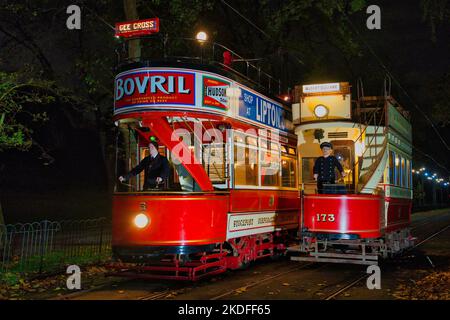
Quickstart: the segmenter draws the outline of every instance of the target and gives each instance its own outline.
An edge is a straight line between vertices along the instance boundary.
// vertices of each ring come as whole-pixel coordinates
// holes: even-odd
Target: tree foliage
[[[17,73],[10,73],[0,72],[0,152],[13,148],[21,150],[26,150],[30,148],[32,144],[33,125],[42,124],[48,120],[48,114],[44,111],[33,112],[27,107],[31,105],[44,105],[55,101],[55,97],[52,91],[50,82],[41,80],[32,79],[22,80]]]
[[[431,38],[434,43],[437,39],[437,31],[438,27],[444,23],[450,21],[450,1],[446,0],[421,0],[421,5],[423,20],[429,23],[431,34]]]

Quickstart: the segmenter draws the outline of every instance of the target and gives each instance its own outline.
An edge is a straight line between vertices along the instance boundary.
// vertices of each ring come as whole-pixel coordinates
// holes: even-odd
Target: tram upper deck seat
[[[323,184],[323,194],[347,194],[347,189],[345,184]]]

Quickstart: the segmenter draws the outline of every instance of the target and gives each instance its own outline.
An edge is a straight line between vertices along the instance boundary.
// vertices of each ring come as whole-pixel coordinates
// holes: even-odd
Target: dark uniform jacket
[[[130,177],[138,174],[144,170],[144,183],[143,188],[146,189],[153,188],[157,186],[156,179],[157,177],[161,177],[167,186],[170,171],[169,164],[167,158],[158,154],[154,159],[150,155],[146,157],[134,168],[124,177],[127,181]]]
[[[330,183],[334,184],[335,180],[335,168],[337,168],[342,174],[343,170],[342,166],[339,162],[336,157],[330,155],[326,158],[322,156],[316,159],[313,170],[313,174],[318,174],[317,182],[323,182]]]

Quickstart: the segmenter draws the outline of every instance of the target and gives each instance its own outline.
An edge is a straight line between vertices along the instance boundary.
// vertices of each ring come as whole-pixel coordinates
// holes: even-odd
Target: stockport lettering
[[[142,77],[137,76],[124,79],[120,78],[116,80],[115,100],[117,101],[121,100],[125,96],[132,96],[136,90],[141,94],[158,94],[156,93],[171,94],[175,93],[180,94],[189,94],[192,90],[185,87],[185,78],[182,76],[164,76],[160,75],[150,76],[147,75]]]
[[[251,226],[253,225],[253,221],[255,221],[252,219],[241,219],[243,220],[238,220],[234,221],[233,226],[234,227]]]

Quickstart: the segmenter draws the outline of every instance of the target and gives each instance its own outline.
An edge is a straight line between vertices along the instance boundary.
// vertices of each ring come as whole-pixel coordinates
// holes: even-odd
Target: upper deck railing
[[[263,93],[274,96],[280,95],[282,90],[281,81],[261,69],[260,63],[263,59],[246,59],[232,50],[216,42],[202,41],[191,38],[175,38],[156,36],[136,38],[122,42],[120,46],[116,49],[118,70],[131,66],[148,63],[159,63],[163,62],[193,64],[214,67],[218,72],[223,74],[247,85]],[[140,40],[140,55],[135,57],[129,57],[127,47],[127,41]]]

